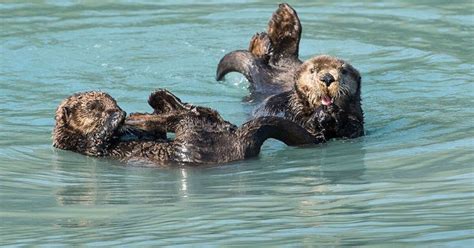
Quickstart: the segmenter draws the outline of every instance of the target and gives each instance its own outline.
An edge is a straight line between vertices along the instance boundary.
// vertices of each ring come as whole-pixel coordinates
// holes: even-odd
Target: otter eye
[[[348,73],[347,69],[346,68],[342,68],[341,73],[344,75]]]
[[[316,72],[316,68],[311,68],[310,70],[310,74],[311,72],[312,74]]]
[[[102,103],[99,101],[92,101],[87,104],[87,108],[90,110],[96,110],[102,112],[100,111],[104,111],[104,107]]]

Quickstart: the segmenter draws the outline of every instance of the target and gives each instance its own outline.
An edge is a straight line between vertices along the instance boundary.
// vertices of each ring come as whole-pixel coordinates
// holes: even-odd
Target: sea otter
[[[325,55],[321,55],[305,61],[296,72],[294,89],[268,97],[254,112],[254,116],[280,116],[298,123],[315,136],[327,140],[333,138],[354,138],[364,135],[364,127],[363,112],[361,106],[361,77],[358,71],[354,67],[344,60]]]
[[[63,101],[57,109],[55,118],[56,122],[53,132],[53,146],[60,149],[69,150],[92,156],[117,158],[123,160],[145,160],[160,164],[175,163],[206,164],[223,163],[257,156],[264,141],[269,138],[275,138],[289,145],[299,145],[319,142],[307,132],[307,131],[291,121],[275,117],[262,117],[254,119],[238,127],[222,119],[218,112],[209,108],[201,107],[183,103],[171,93],[165,90],[158,90],[150,96],[149,103],[155,110],[153,114],[134,114],[126,118],[126,114],[111,96],[102,92],[87,92],[74,94]],[[166,139],[166,132],[175,132],[175,140]]]
[[[216,75],[216,80],[221,81],[228,72],[240,72],[247,78],[250,83],[250,88],[252,95],[256,98],[282,92],[292,89],[294,84],[294,76],[298,67],[303,63],[298,57],[299,49],[299,45],[302,29],[297,13],[289,4],[284,3],[279,5],[278,9],[274,12],[268,24],[267,32],[257,33],[251,39],[248,50],[239,50],[228,53],[221,59],[218,65]]]

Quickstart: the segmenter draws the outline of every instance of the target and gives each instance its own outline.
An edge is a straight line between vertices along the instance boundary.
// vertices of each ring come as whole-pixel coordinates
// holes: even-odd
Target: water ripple
[[[472,6],[471,2],[423,1],[415,3],[404,1],[357,3],[352,2],[304,1],[295,4],[304,28],[300,52],[304,59],[317,54],[331,54],[348,60],[362,72],[366,136],[352,140],[338,140],[308,148],[290,148],[274,140],[265,143],[258,158],[210,167],[149,168],[144,165],[88,157],[51,148],[51,133],[55,108],[63,98],[76,91],[101,90],[109,92],[127,112],[152,110],[145,104],[149,93],[156,88],[168,88],[188,102],[216,108],[229,120],[238,124],[245,122],[255,103],[241,102],[247,93],[248,82],[239,74],[232,74],[221,84],[214,81],[215,67],[221,57],[231,50],[246,48],[250,37],[257,31],[263,31],[276,4],[250,1],[210,1],[203,3],[184,1],[146,1],[130,1],[0,3],[0,16],[4,25],[0,32],[0,186],[0,245],[11,246],[138,246],[261,246],[381,246],[439,246],[470,247],[474,241],[472,230],[474,138],[472,120],[473,89]]]

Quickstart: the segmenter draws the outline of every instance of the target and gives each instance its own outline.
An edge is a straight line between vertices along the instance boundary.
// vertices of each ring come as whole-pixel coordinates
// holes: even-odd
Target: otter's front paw
[[[153,114],[131,113],[129,117],[126,118],[125,123],[125,130],[138,136],[142,135],[142,136],[151,135],[154,137],[166,139],[166,129],[168,122],[167,117]]]
[[[154,113],[157,114],[163,114],[168,113],[174,111],[180,111],[184,109],[185,109],[185,104],[181,102],[181,100],[169,91],[165,89],[158,89],[158,90],[152,93],[149,97],[148,102],[150,106],[154,109]]]
[[[261,33],[256,33],[251,39],[248,50],[255,56],[258,58],[263,58],[261,59],[267,60],[269,57],[271,53],[271,43],[268,35],[264,32]]]
[[[319,126],[321,130],[323,130],[330,129],[336,125],[336,121],[332,114],[329,112],[321,109],[321,110],[315,112],[315,113],[312,118],[315,125]]]
[[[325,108],[325,112],[328,113],[334,114],[340,112],[341,110],[336,104],[332,104],[330,105]]]

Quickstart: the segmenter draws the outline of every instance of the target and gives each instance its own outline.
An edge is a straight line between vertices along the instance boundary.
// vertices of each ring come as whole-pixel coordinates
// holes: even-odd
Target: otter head
[[[75,94],[65,99],[57,108],[55,119],[56,123],[53,132],[53,146],[57,148],[74,151],[93,156],[103,156],[113,140],[116,137],[119,130],[124,121],[126,114],[117,104],[115,100],[108,94],[101,92],[86,92]]]
[[[314,108],[322,105],[327,106],[334,104],[343,104],[352,99],[358,99],[360,96],[360,88],[361,78],[359,72],[346,61],[333,57],[325,55],[321,55],[312,58],[304,62],[297,71],[295,81],[295,88],[301,98],[302,97],[310,107]]]

